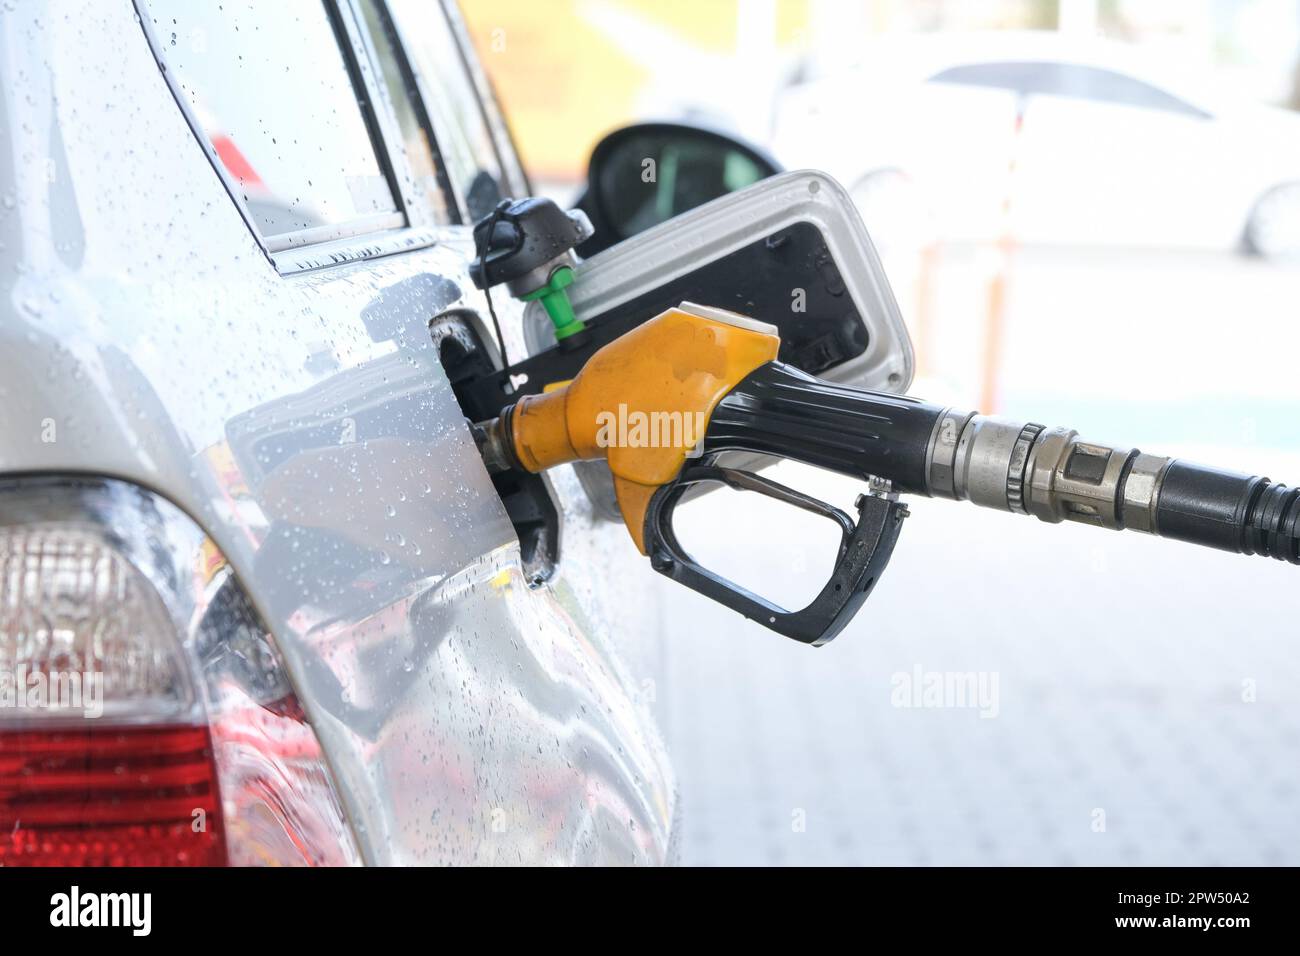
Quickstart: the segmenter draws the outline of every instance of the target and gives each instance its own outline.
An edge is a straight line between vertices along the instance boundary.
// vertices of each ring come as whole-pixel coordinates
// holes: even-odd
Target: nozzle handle
[[[864,494],[858,497],[856,521],[843,511],[773,481],[748,472],[716,466],[710,458],[699,464],[688,464],[678,479],[656,492],[647,511],[644,538],[653,569],[768,628],[805,644],[820,645],[832,640],[855,616],[891,559],[907,510],[893,495]],[[704,568],[681,546],[673,527],[673,512],[688,487],[703,482],[723,483],[739,490],[755,491],[833,520],[840,526],[842,538],[835,566],[828,581],[809,605],[798,611],[789,611]]]
[[[711,416],[704,438],[704,453],[745,450],[794,460],[862,479],[875,476],[887,478],[897,491],[928,494],[926,447],[944,408],[915,398],[867,390],[822,380],[782,362],[768,362],[753,371],[722,399]]]

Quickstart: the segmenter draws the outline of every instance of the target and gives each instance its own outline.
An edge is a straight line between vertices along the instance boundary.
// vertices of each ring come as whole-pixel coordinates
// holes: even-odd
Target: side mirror
[[[577,249],[585,258],[691,209],[783,171],[779,164],[762,150],[725,134],[701,127],[674,123],[644,123],[624,127],[609,134],[594,148],[589,163],[587,186],[575,206],[587,213],[596,233]]]

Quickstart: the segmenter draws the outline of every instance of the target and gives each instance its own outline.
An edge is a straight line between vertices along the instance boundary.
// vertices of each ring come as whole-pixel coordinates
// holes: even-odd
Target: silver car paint
[[[643,692],[655,679],[654,612],[629,613],[656,584],[620,527],[596,523],[571,473],[554,481],[565,524],[561,572],[549,584],[531,590],[522,577],[517,539],[479,459],[430,341],[428,322],[446,310],[465,310],[476,323],[481,301],[467,280],[467,229],[445,229],[430,248],[282,278],[267,260],[198,144],[161,75],[129,2],[22,4],[0,13],[0,455],[0,473],[92,473],[123,478],[158,491],[191,515],[223,551],[271,628],[326,752],[365,861],[372,864],[471,862],[659,862],[669,856],[676,804],[671,774]],[[518,317],[502,303],[503,321],[513,329]]]

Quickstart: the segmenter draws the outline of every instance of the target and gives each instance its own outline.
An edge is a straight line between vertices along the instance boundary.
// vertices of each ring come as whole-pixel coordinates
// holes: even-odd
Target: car
[[[770,148],[790,167],[815,162],[849,185],[879,239],[990,241],[1002,239],[1059,244],[1107,244],[1243,250],[1266,257],[1289,258],[1300,252],[1300,114],[1236,99],[1216,91],[1206,77],[1179,71],[1152,54],[1098,39],[1080,40],[1043,31],[881,38],[864,45],[854,66],[834,66],[815,61],[806,62],[777,99]]]
[[[225,864],[660,863],[673,859],[679,816],[674,778],[653,715],[660,650],[642,589],[651,573],[617,524],[599,522],[573,476],[537,477],[503,493],[485,471],[455,389],[460,370],[524,355],[519,304],[501,291],[494,302],[504,341],[471,277],[474,220],[531,189],[454,5],[417,0],[194,4],[177,0],[70,0],[56,10],[32,3],[5,10],[0,173],[0,721],[0,864]]]

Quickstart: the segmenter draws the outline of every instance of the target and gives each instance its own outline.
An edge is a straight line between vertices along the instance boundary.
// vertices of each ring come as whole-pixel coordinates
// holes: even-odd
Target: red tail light
[[[66,729],[0,730],[0,865],[107,866],[154,866],[225,865],[226,859],[216,773],[208,728],[180,726],[112,727],[96,725]]]
[[[352,863],[358,855],[318,739],[296,697],[270,633],[216,547],[188,517],[164,500],[119,481],[0,480],[0,865],[215,865]]]

